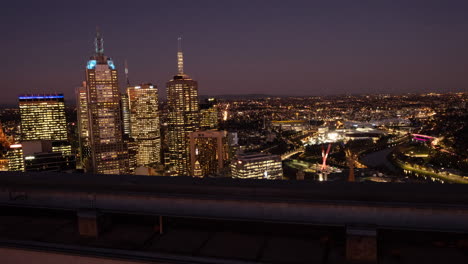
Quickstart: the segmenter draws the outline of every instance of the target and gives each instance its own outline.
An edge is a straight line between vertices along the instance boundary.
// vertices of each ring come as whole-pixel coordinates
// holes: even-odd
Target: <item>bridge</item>
[[[364,263],[377,261],[377,236],[386,230],[400,231],[437,232],[457,234],[468,234],[468,187],[464,185],[436,185],[357,183],[321,183],[305,181],[283,181],[193,178],[189,177],[160,177],[117,175],[89,175],[85,174],[29,173],[0,172],[0,207],[6,212],[10,209],[47,210],[74,213],[77,220],[76,233],[84,237],[99,237],[106,228],[106,215],[142,215],[155,218],[155,230],[164,233],[164,219],[200,219],[208,221],[228,221],[232,223],[246,223],[256,223],[269,224],[278,226],[269,231],[288,230],[293,226],[329,228],[343,229],[346,237],[346,258],[351,261]],[[184,256],[174,256],[162,260],[160,255],[152,255],[151,260],[156,263],[219,263],[219,261],[196,258],[183,262]],[[50,244],[33,242],[22,242],[21,247],[35,247],[47,251]],[[16,248],[20,244],[2,240],[0,231],[0,247]],[[127,255],[135,254],[141,257],[141,253],[125,251]],[[39,227],[47,221],[33,221]],[[72,249],[62,246],[60,250],[67,251]],[[70,241],[78,241],[76,237]],[[186,239],[193,239],[187,235]]]
[[[435,139],[436,138],[431,136],[419,134],[412,134],[414,140],[415,139],[421,141],[430,141]]]
[[[284,160],[285,160],[299,153],[301,153],[305,151],[305,148],[304,147],[301,147],[294,149],[285,153],[281,155],[281,159]]]

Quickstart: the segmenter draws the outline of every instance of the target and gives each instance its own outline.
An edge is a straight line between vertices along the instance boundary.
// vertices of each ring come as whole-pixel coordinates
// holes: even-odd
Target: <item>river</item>
[[[384,167],[389,171],[393,173],[398,174],[399,170],[387,159],[387,156],[393,151],[395,147],[389,147],[391,148],[386,148],[382,150],[370,153],[364,156],[360,159],[360,162],[369,167]]]

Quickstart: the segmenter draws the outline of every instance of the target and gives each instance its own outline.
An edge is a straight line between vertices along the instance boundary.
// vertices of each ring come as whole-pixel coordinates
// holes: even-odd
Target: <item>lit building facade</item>
[[[123,127],[123,131],[125,135],[130,135],[131,128],[130,119],[129,101],[127,93],[122,93],[121,96],[121,103],[122,117]],[[126,88],[129,89],[130,87]]]
[[[149,164],[160,163],[161,161],[161,147],[160,120],[158,102],[158,91],[156,86],[151,84],[144,84],[136,86],[128,87],[127,90],[129,106],[131,130],[131,138],[135,139],[137,146],[136,162],[138,166],[148,166]]]
[[[24,159],[24,171],[68,171],[76,169],[75,159],[75,155],[67,155],[67,154],[57,150],[56,147],[57,141],[39,140],[35,140],[29,141],[22,142],[22,152]]]
[[[216,99],[214,98],[207,98],[204,104],[200,104],[200,127],[203,129],[216,129],[218,126],[218,108],[216,104]]]
[[[50,140],[67,141],[67,125],[65,113],[64,97],[63,94],[41,94],[37,95],[23,95],[19,96],[19,104],[21,119],[21,140]]]
[[[129,165],[128,173],[130,174],[134,174],[137,168],[137,162],[136,158],[138,151],[138,146],[136,140],[125,134],[124,137],[124,142],[127,147],[128,153],[128,167]]]
[[[7,154],[8,149],[10,145],[5,133],[4,133],[2,124],[0,121],[0,171],[8,171],[9,165],[9,160],[3,155]]]
[[[169,166],[174,175],[183,176],[190,175],[190,166],[189,133],[198,130],[199,124],[198,83],[192,79],[188,75],[184,74],[183,63],[183,55],[179,44],[179,51],[177,55],[178,59],[178,74],[173,77],[167,84],[167,99],[169,113],[167,119],[167,137],[168,151],[165,157],[165,164]],[[180,37],[179,42],[180,45]]]
[[[89,135],[89,131],[88,124],[89,126],[87,101],[86,82],[83,82],[82,86],[76,89],[77,114],[78,132],[79,145],[77,161],[77,169],[83,169],[91,167],[90,163],[91,161],[91,152]]]
[[[282,164],[281,157],[277,155],[271,155],[259,153],[251,153],[247,154],[238,154],[235,159],[232,160],[231,165],[232,178],[255,179],[282,179],[283,175]]]
[[[91,57],[86,66],[86,89],[83,91],[86,98],[85,102],[80,103],[80,107],[84,106],[87,110],[79,109],[78,112],[79,116],[86,114],[84,118],[79,118],[80,123],[80,137],[85,137],[80,142],[82,151],[89,144],[90,155],[88,159],[83,162],[85,171],[100,174],[124,174],[128,172],[128,152],[123,140],[123,128],[121,115],[120,94],[118,88],[117,71],[111,58],[104,55],[103,40],[98,32],[95,40],[96,48],[95,55]]]
[[[189,133],[190,143],[190,153],[191,175],[195,177],[201,177],[209,175],[214,175],[220,173],[223,168],[225,167],[228,160],[228,156],[227,131],[206,130],[208,131],[198,131]]]
[[[0,158],[0,171],[9,171],[9,160],[5,158]]]
[[[22,145],[20,144],[12,144],[14,145],[10,145],[6,155],[6,157],[8,160],[8,170],[11,171],[24,171],[24,165],[23,154]]]
[[[9,141],[5,133],[4,132],[3,127],[1,121],[0,124],[0,149],[5,148],[9,148],[7,147],[11,144],[9,144]]]

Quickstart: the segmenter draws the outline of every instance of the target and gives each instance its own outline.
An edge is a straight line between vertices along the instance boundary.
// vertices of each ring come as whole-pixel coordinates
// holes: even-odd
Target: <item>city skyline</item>
[[[0,20],[1,91],[0,102],[0,263],[234,263],[357,263],[468,263],[468,77],[468,0],[340,0],[318,1],[294,0],[187,0],[93,1],[23,0],[4,3]]]
[[[8,14],[2,18],[2,41],[6,45],[1,54],[10,63],[1,66],[5,76],[2,80],[5,92],[0,100],[0,104],[15,102],[18,94],[24,93],[63,92],[66,98],[73,98],[74,89],[79,86],[83,77],[78,71],[87,63],[82,57],[93,53],[91,39],[97,23],[106,39],[106,48],[115,60],[117,69],[123,69],[124,61],[128,60],[129,76],[133,84],[150,82],[162,87],[177,66],[174,62],[175,41],[178,36],[183,36],[187,67],[191,69],[191,76],[200,82],[200,95],[246,94],[253,93],[296,96],[363,93],[448,92],[466,91],[468,86],[463,70],[468,67],[465,49],[468,39],[464,33],[468,28],[468,19],[465,15],[468,5],[462,1],[452,1],[448,4],[442,1],[418,1],[371,4],[343,3],[316,4],[298,1],[293,7],[285,3],[269,1],[267,6],[261,1],[222,4],[210,1],[177,5],[168,2],[144,3],[129,9],[125,4],[117,3],[102,15],[102,22],[91,19],[105,4],[93,3],[94,9],[70,14],[69,9],[86,10],[91,2],[79,4],[37,3],[31,1],[28,9],[11,2],[6,8]],[[124,71],[119,71],[119,90],[124,91]],[[185,18],[181,20],[170,16],[174,12]],[[28,72],[28,78],[20,77],[21,72]],[[34,14],[35,7],[43,11]],[[166,97],[163,90],[160,97]]]

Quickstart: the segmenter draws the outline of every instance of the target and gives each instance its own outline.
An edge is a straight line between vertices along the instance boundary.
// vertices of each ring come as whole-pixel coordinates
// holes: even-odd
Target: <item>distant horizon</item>
[[[415,95],[436,94],[460,94],[458,93],[467,94],[468,91],[441,92],[440,92],[429,92],[415,93],[400,93],[396,94],[388,93],[365,93],[343,94],[315,95],[298,95],[264,94],[257,93],[243,94],[223,94],[215,95],[199,94],[199,101],[211,97],[232,100],[257,99],[261,99],[271,97],[289,98],[292,97],[330,97],[353,96],[364,96],[375,95],[373,96],[382,95],[398,96],[409,95]],[[16,102],[2,103],[0,101],[0,107],[11,106],[18,106],[18,98]],[[75,104],[77,102],[73,96],[71,99],[64,96],[65,103],[71,103]],[[46,94],[48,93],[36,93],[36,95]],[[165,99],[160,94],[159,99]],[[21,94],[24,95],[33,95],[31,94]],[[233,97],[231,98],[225,98],[227,97]],[[166,101],[162,100],[160,101]]]

